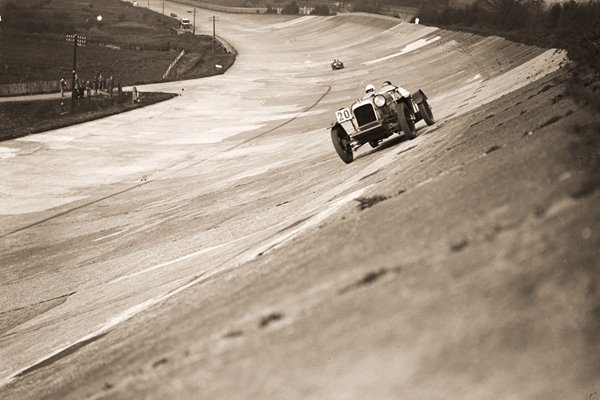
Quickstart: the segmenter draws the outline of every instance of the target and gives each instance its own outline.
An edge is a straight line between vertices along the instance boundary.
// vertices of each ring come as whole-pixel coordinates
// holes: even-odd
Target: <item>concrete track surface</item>
[[[513,43],[499,38],[452,32],[366,15],[298,18],[221,14],[217,30],[241,52],[226,75],[141,88],[183,93],[171,101],[108,118],[0,144],[0,399],[585,399],[600,391],[599,204],[594,168],[598,155],[598,115],[564,97],[566,53]],[[376,149],[361,147],[353,163],[345,166],[333,151],[328,128],[335,110],[360,97],[365,83],[381,84],[386,78],[410,90],[422,89],[429,95],[437,123],[430,128],[419,122],[417,139],[391,138]],[[333,72],[328,65],[333,58],[343,59],[346,69]],[[166,2],[166,11],[184,15],[187,7]],[[381,202],[360,210],[358,200],[378,197]],[[210,29],[208,12],[197,15],[200,27]]]

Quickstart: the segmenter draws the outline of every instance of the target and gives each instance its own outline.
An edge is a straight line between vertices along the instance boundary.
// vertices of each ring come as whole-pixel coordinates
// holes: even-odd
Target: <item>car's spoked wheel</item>
[[[434,124],[436,122],[435,121],[431,108],[428,103],[427,100],[423,99],[422,98],[422,102],[418,104],[419,111],[421,116],[426,123],[426,124],[430,126]]]
[[[340,158],[347,164],[351,163],[353,160],[353,151],[350,142],[350,138],[344,130],[340,126],[336,126],[331,129],[331,136],[334,147]]]
[[[403,132],[405,136],[409,139],[414,139],[416,136],[416,131],[415,124],[412,118],[411,119],[411,114],[408,107],[405,103],[399,103],[399,121]]]

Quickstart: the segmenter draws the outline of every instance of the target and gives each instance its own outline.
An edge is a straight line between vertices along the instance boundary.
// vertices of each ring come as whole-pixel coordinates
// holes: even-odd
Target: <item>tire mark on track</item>
[[[163,175],[156,176],[156,178],[147,180],[133,186],[78,206],[64,211],[27,225],[4,234],[0,235],[0,239],[3,239],[9,236],[31,228],[60,217],[70,214],[70,213],[101,202],[108,199],[112,198],[131,191],[153,182],[155,180],[169,176],[170,174],[178,172],[199,164],[207,160],[208,159],[203,159],[194,163],[186,165],[177,169],[169,171]],[[298,118],[303,114],[309,111],[321,102],[330,92],[332,87],[328,85],[326,91],[311,105],[292,118],[286,121],[281,124],[244,141],[235,145],[223,151],[225,152],[233,150],[252,141],[276,130],[292,122]],[[170,167],[165,168],[169,169]]]
[[[292,118],[266,131],[246,140],[239,143],[224,151],[226,152],[235,149],[265,135],[274,131],[292,122],[298,118],[303,114],[309,111],[317,105],[328,95],[332,88],[329,84],[326,91],[311,105]]]
[[[76,293],[75,291],[69,293],[52,298],[40,301],[36,303],[21,307],[20,307],[13,309],[4,311],[0,311],[0,315],[2,315],[8,313],[22,310],[35,306],[43,304],[48,302],[57,300],[65,298],[70,296]]]

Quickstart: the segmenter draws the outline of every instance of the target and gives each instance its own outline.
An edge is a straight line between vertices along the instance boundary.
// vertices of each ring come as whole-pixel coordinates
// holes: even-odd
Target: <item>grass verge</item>
[[[180,29],[178,21],[179,17],[190,17],[189,13],[169,16],[156,12],[157,4],[153,3],[153,10],[141,6],[134,7],[132,3],[119,0],[0,0],[0,84],[4,84],[59,81],[62,77],[70,84],[72,75],[74,54],[73,44],[67,42],[65,35],[76,33],[86,37],[85,46],[77,48],[77,73],[80,80],[93,82],[95,76],[101,74],[103,79],[113,76],[115,84],[120,81],[123,86],[203,77],[224,73],[234,61],[235,55],[226,51],[218,42],[214,50],[212,37],[204,35],[194,35],[191,30]],[[163,79],[163,74],[183,49],[186,54],[167,77]]]
[[[136,109],[173,98],[177,94],[154,92],[144,92],[141,96],[139,102],[132,103],[132,95],[129,91],[112,96],[106,95],[92,96],[77,100],[73,113],[71,113],[71,99],[66,97],[61,99],[26,101],[22,102],[4,103],[0,106],[0,119],[3,123],[0,127],[0,141],[13,139],[36,133],[50,130],[81,123]],[[23,115],[28,115],[25,122]]]

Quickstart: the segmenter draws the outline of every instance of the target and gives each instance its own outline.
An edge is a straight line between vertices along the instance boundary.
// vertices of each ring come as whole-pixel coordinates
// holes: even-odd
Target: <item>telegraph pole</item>
[[[213,56],[215,52],[216,40],[216,21],[220,20],[216,16],[212,16],[212,18],[209,18],[209,22],[210,21],[212,20],[213,28],[213,50],[212,48]]]
[[[196,9],[194,6],[193,11],[193,34],[195,35],[196,13]]]
[[[73,44],[73,58],[72,81],[72,88],[71,109],[71,113],[73,113],[75,105],[75,101],[77,94],[75,90],[76,74],[76,68],[77,64],[76,60],[77,54],[77,47],[84,45],[86,41],[86,37],[75,34],[71,35],[67,34],[66,37],[66,41]]]
[[[164,2],[163,0],[162,7],[162,13],[164,16]]]

